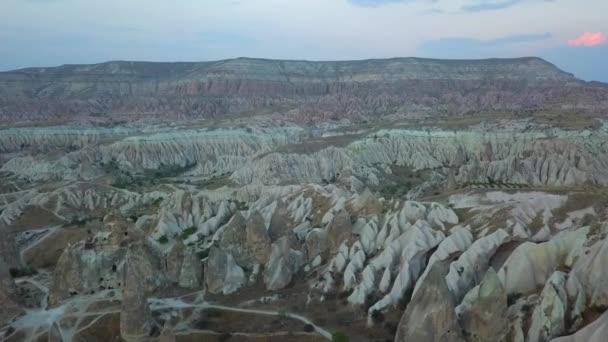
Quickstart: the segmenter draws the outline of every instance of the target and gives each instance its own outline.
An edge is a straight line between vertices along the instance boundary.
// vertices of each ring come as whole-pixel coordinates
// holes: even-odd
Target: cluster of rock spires
[[[562,221],[551,219],[568,201],[568,196],[521,190],[516,194],[493,192],[466,193],[466,189],[450,196],[447,204],[388,199],[366,188],[379,185],[392,167],[450,170],[437,183],[453,191],[467,182],[499,189],[501,182],[529,186],[573,186],[605,183],[604,127],[588,132],[519,133],[431,132],[400,130],[380,131],[339,148],[332,147],[304,156],[319,161],[310,172],[283,152],[268,152],[275,148],[301,140],[301,128],[265,128],[278,136],[260,138],[235,130],[200,132],[173,142],[174,133],[154,133],[143,140],[118,137],[107,146],[92,136],[93,145],[82,144],[72,162],[90,157],[89,177],[65,163],[78,177],[39,165],[47,162],[33,156],[21,157],[32,142],[14,142],[11,135],[0,138],[4,150],[18,155],[1,166],[11,183],[60,181],[66,183],[49,191],[29,190],[7,191],[0,195],[5,204],[0,219],[5,227],[21,226],[24,218],[44,210],[41,223],[28,223],[29,229],[47,229],[47,222],[68,223],[88,220],[86,240],[70,244],[56,261],[47,301],[52,308],[72,298],[110,289],[121,289],[132,303],[121,319],[125,338],[135,339],[161,329],[147,313],[146,296],[174,286],[193,289],[205,288],[211,294],[231,295],[261,282],[267,291],[281,291],[295,282],[310,282],[311,300],[326,301],[334,292],[345,292],[350,305],[366,305],[367,315],[394,309],[412,293],[398,333],[404,340],[422,338],[426,324],[437,325],[436,335],[424,337],[431,340],[457,335],[463,340],[488,341],[499,336],[507,340],[543,341],[577,331],[583,326],[585,312],[605,306],[602,277],[587,270],[601,268],[604,256],[598,241],[587,251],[583,245],[604,239],[597,229],[579,224],[583,216],[601,222],[602,205],[574,211]],[[152,191],[121,189],[96,181],[109,175],[101,162],[117,161],[121,170],[135,174],[166,165],[197,165],[170,177],[209,177],[198,164],[205,157],[219,162],[230,152],[249,165],[225,164],[230,182],[216,190],[156,189]],[[22,312],[11,278],[4,276],[2,292],[5,322]],[[72,145],[74,140],[86,141],[86,135],[75,134],[68,138],[61,130],[48,136],[51,146]],[[20,266],[15,243],[2,240],[5,264]],[[518,245],[501,264],[489,262],[508,245]],[[470,211],[474,216],[463,223],[454,209]],[[16,163],[26,157],[36,166],[24,169]],[[256,171],[269,156],[275,156],[265,167],[279,171]],[[196,155],[184,148],[179,156],[167,151],[190,145]],[[132,276],[130,269],[155,277]],[[334,178],[334,184],[318,185],[326,178]],[[139,149],[128,155],[128,144]],[[440,311],[427,310],[434,305],[442,306]],[[513,136],[529,138],[519,143]],[[306,185],[287,185],[306,180]]]
[[[333,185],[270,186],[255,194],[249,193],[249,208],[237,209],[239,193],[177,191],[167,194],[143,195],[100,187],[72,187],[69,197],[60,192],[44,199],[37,194],[18,206],[25,214],[34,206],[47,207],[52,201],[57,219],[71,217],[75,211],[94,213],[108,209],[107,203],[124,203],[121,210],[111,210],[99,224],[88,224],[88,238],[65,248],[54,269],[48,302],[52,308],[75,296],[84,296],[106,289],[122,289],[121,335],[127,340],[139,340],[160,329],[151,317],[147,296],[169,286],[196,289],[206,288],[208,292],[228,295],[256,284],[259,278],[268,291],[281,291],[294,281],[305,281],[308,274],[320,274],[309,281],[313,299],[324,303],[332,292],[348,291],[347,301],[361,306],[372,296],[378,299],[369,304],[368,314],[395,309],[408,293],[413,293],[398,328],[397,341],[425,340],[434,341],[496,341],[549,341],[553,338],[578,331],[588,311],[608,306],[608,295],[601,270],[606,261],[606,225],[583,226],[579,212],[587,213],[598,221],[597,207],[575,210],[562,220],[552,219],[568,201],[568,196],[529,192],[516,195],[498,192],[451,195],[448,207],[440,203],[380,199],[370,191],[351,193]],[[2,318],[6,322],[22,313],[8,269],[3,265],[1,293],[3,305]],[[130,212],[151,202],[145,197],[161,199],[156,214],[142,216],[135,222],[124,218]],[[493,261],[508,244],[518,245],[503,262]],[[464,224],[452,208],[472,210],[473,217]],[[487,216],[506,212],[511,216],[496,227]],[[182,242],[173,232],[183,232],[192,223],[197,230]],[[20,214],[11,215],[8,206],[3,216],[9,225],[18,223]],[[204,276],[198,251],[207,251]],[[540,214],[545,228],[531,227]],[[168,246],[159,243],[158,236],[167,236]],[[100,196],[111,198],[110,202],[94,199]]]
[[[202,265],[200,259],[196,257],[191,249],[187,249],[181,241],[176,242],[167,252],[160,253],[145,236],[143,232],[131,222],[127,221],[119,211],[113,209],[104,219],[105,229],[92,233],[86,240],[66,248],[58,261],[53,274],[52,282],[48,296],[48,305],[53,308],[73,296],[91,294],[100,291],[116,289],[122,291],[122,304],[120,320],[121,337],[127,341],[149,341],[155,324],[152,318],[148,302],[148,295],[171,286],[189,289],[200,289],[202,285]]]
[[[240,185],[276,185],[300,183],[319,183],[335,181],[364,190],[365,184],[377,187],[393,166],[407,167],[413,170],[449,169],[456,184],[471,183],[499,183],[538,186],[572,186],[590,184],[607,185],[606,163],[608,152],[603,142],[608,138],[608,126],[604,125],[594,130],[572,131],[556,129],[528,129],[525,133],[518,129],[487,129],[481,128],[457,131],[402,130],[398,129],[376,131],[359,137],[344,134],[345,147],[335,147],[319,137],[320,150],[309,154],[290,152],[288,147],[306,143],[308,131],[296,126],[268,128],[258,130],[242,129],[201,130],[179,133],[160,127],[157,133],[121,138],[122,130],[96,129],[75,135],[70,130],[24,129],[14,133],[9,130],[0,131],[0,150],[14,155],[0,166],[0,171],[17,175],[20,179],[30,181],[72,181],[97,179],[108,173],[118,178],[125,177],[130,181],[142,179],[138,175],[155,170],[187,170],[187,176],[211,179],[220,179]],[[48,158],[44,151],[36,156],[31,155],[31,148],[40,144],[68,149],[83,143],[84,148],[53,159]],[[101,143],[96,140],[99,135],[114,137],[111,143]]]
[[[0,129],[0,297],[0,339],[11,341],[91,341],[101,329],[126,341],[170,341],[193,338],[227,338],[214,309],[247,314],[257,329],[271,329],[276,323],[257,325],[256,316],[272,316],[273,307],[278,321],[293,319],[305,324],[302,337],[324,340],[340,329],[354,340],[555,342],[604,341],[608,326],[608,275],[603,271],[608,260],[608,123],[599,117],[594,125],[569,129],[538,124],[530,119],[459,128],[418,127],[407,121],[386,129],[341,119],[397,114],[402,111],[494,109],[583,108],[603,111],[607,102],[606,87],[582,82],[538,59],[451,62],[413,59],[320,63],[236,59],[220,63],[180,64],[111,63],[0,73],[0,118],[34,118],[66,114],[164,113],[207,117],[280,107],[287,112],[280,121],[275,114],[245,116],[224,121],[111,123],[102,117],[88,123]],[[288,325],[289,331],[235,331],[233,338],[274,339],[299,335]],[[343,112],[333,120],[301,125],[312,118],[331,117]],[[587,103],[566,102],[583,94]]]

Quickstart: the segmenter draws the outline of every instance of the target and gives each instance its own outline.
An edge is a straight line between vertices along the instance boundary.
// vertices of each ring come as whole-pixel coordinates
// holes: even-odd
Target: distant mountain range
[[[487,111],[576,108],[587,111],[608,108],[608,87],[602,83],[582,81],[539,58],[529,58],[473,60],[447,60],[404,58],[327,62],[291,61],[241,58],[211,62],[188,62],[170,63],[117,61],[88,65],[67,65],[49,68],[30,68],[0,73],[0,119],[7,121],[69,118],[78,115],[149,115],[167,118],[204,118],[235,114],[282,113],[303,120],[318,119],[374,119],[386,115],[425,111],[429,112],[460,113]]]

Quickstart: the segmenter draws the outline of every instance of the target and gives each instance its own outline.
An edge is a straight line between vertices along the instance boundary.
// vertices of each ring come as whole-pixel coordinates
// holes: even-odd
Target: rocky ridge
[[[414,58],[334,62],[289,61],[239,58],[225,61],[190,63],[161,63],[117,61],[91,65],[67,65],[50,68],[31,68],[0,73],[0,118],[4,120],[43,120],[87,114],[105,116],[128,114],[132,117],[153,115],[176,118],[193,117],[217,117],[222,115],[269,111],[284,109],[291,117],[302,121],[317,117],[325,119],[347,117],[351,118],[374,117],[404,112],[408,110],[421,111],[432,109],[454,110],[458,112],[483,109],[502,110],[545,107],[558,108],[565,106],[605,108],[608,94],[603,87],[578,81],[573,76],[538,58],[501,59],[462,61],[449,61]],[[568,97],[585,99],[584,105],[577,101],[567,101]]]

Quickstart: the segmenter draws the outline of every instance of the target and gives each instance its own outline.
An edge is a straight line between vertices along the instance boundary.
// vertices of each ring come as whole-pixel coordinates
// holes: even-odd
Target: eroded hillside
[[[354,62],[318,63],[240,59],[222,62],[166,64],[114,62],[91,66],[68,66],[0,74],[0,113],[9,120],[0,131],[0,339],[8,341],[199,341],[466,341],[545,342],[603,341],[608,319],[608,290],[605,267],[608,262],[608,121],[604,120],[605,86],[584,83],[538,59],[461,62],[408,59]],[[194,110],[190,101],[205,103]]]

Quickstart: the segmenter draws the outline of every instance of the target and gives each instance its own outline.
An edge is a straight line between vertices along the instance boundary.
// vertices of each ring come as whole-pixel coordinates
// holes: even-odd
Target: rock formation
[[[205,281],[208,291],[212,293],[218,293],[229,294],[234,292],[244,285],[246,280],[244,271],[235,261],[232,255],[222,249],[216,247],[212,247],[207,261],[204,273]]]
[[[179,277],[184,259],[185,250],[186,248],[182,241],[178,239],[168,252],[166,252],[164,263],[164,268],[166,273],[168,277],[172,282],[177,283],[179,279]]]
[[[0,241],[0,262],[3,262],[6,267],[11,268],[22,268],[22,262],[18,253],[17,252],[16,244],[14,240],[13,235],[2,221],[0,219],[0,233],[3,237]]]
[[[604,270],[608,262],[608,240],[605,236],[607,226],[602,226],[603,231],[597,232],[601,235],[594,237],[591,241],[599,238],[600,240],[596,241],[583,252],[576,253],[578,257],[572,268],[572,272],[581,284],[587,297],[587,302],[594,307],[604,307],[608,306],[608,288],[606,285],[608,282],[608,276]]]
[[[6,263],[0,259],[0,326],[3,326],[18,315],[24,312],[17,301],[17,293],[16,288]]]
[[[566,286],[567,274],[557,271],[548,280],[546,285],[540,295],[540,302],[533,311],[527,340],[531,342],[539,342],[548,341],[555,337],[563,335],[566,331],[566,322],[568,309],[568,300]]]
[[[286,286],[292,281],[293,277],[301,267],[304,261],[304,255],[299,251],[293,250],[290,245],[289,237],[284,236],[272,244],[272,251],[268,263],[265,268],[264,273],[264,281],[268,290],[275,290],[280,289]]]
[[[608,335],[608,312],[605,313],[595,321],[574,334],[569,336],[560,337],[550,340],[553,342],[600,342],[605,341],[607,333]]]
[[[445,264],[438,262],[433,267],[425,280],[425,284],[421,285],[420,289],[412,298],[398,325],[395,342],[420,342],[424,341],[435,342],[450,342],[465,341],[462,336],[454,309],[454,300],[448,288],[444,278],[447,268]]]
[[[202,285],[202,265],[199,259],[193,251],[185,246],[181,240],[178,240],[167,253],[165,257],[165,271],[169,280],[173,281],[173,283],[185,288],[200,288]]]
[[[273,213],[271,218],[270,223],[268,230],[268,234],[271,240],[275,241],[281,237],[287,235],[292,227],[291,219],[290,218],[286,207],[282,200],[279,200]]]
[[[318,256],[325,260],[327,256],[328,246],[327,233],[324,229],[317,228],[310,231],[307,235],[305,241],[305,246],[306,254],[309,260],[312,260]]]
[[[267,229],[262,216],[258,211],[251,213],[246,225],[246,247],[257,263],[263,265],[267,263],[271,252],[271,241],[268,235]]]
[[[480,285],[469,292],[457,310],[459,313],[459,321],[467,340],[474,342],[498,342],[503,341],[507,333],[508,324],[507,315],[507,294],[495,271],[491,268],[485,275]]]
[[[127,341],[145,341],[149,340],[153,324],[151,313],[148,305],[146,287],[144,281],[150,274],[144,265],[146,260],[143,260],[141,255],[138,255],[130,250],[125,257],[124,276],[124,287],[122,291],[122,302],[120,318],[120,329],[121,337]]]
[[[338,251],[338,249],[343,242],[349,240],[351,236],[352,232],[352,225],[350,215],[346,210],[341,210],[336,213],[332,220],[328,225],[327,230],[327,234],[329,249],[332,254]]]
[[[107,230],[99,232],[83,241],[66,247],[58,261],[54,271],[53,279],[49,293],[49,305],[54,306],[72,295],[94,293],[101,290],[120,288],[125,285],[121,276],[127,251],[138,254],[138,266],[146,274],[152,274],[156,276],[143,278],[145,289],[149,291],[164,287],[167,283],[167,278],[162,270],[159,258],[145,242],[141,231],[126,221],[120,213],[113,211],[105,217],[104,222]]]
[[[556,269],[562,266],[566,266],[568,259],[573,259],[579,252],[586,239],[586,229],[581,229],[574,232],[567,233],[548,242],[538,244],[530,242],[527,242],[521,245],[512,253],[499,272],[508,294],[529,294],[535,292],[538,288],[543,286]]]
[[[252,257],[246,248],[247,244],[247,229],[246,231],[247,222],[240,212],[237,212],[230,220],[224,228],[222,234],[219,245],[223,249],[231,253],[239,265],[252,265],[254,262]]]

